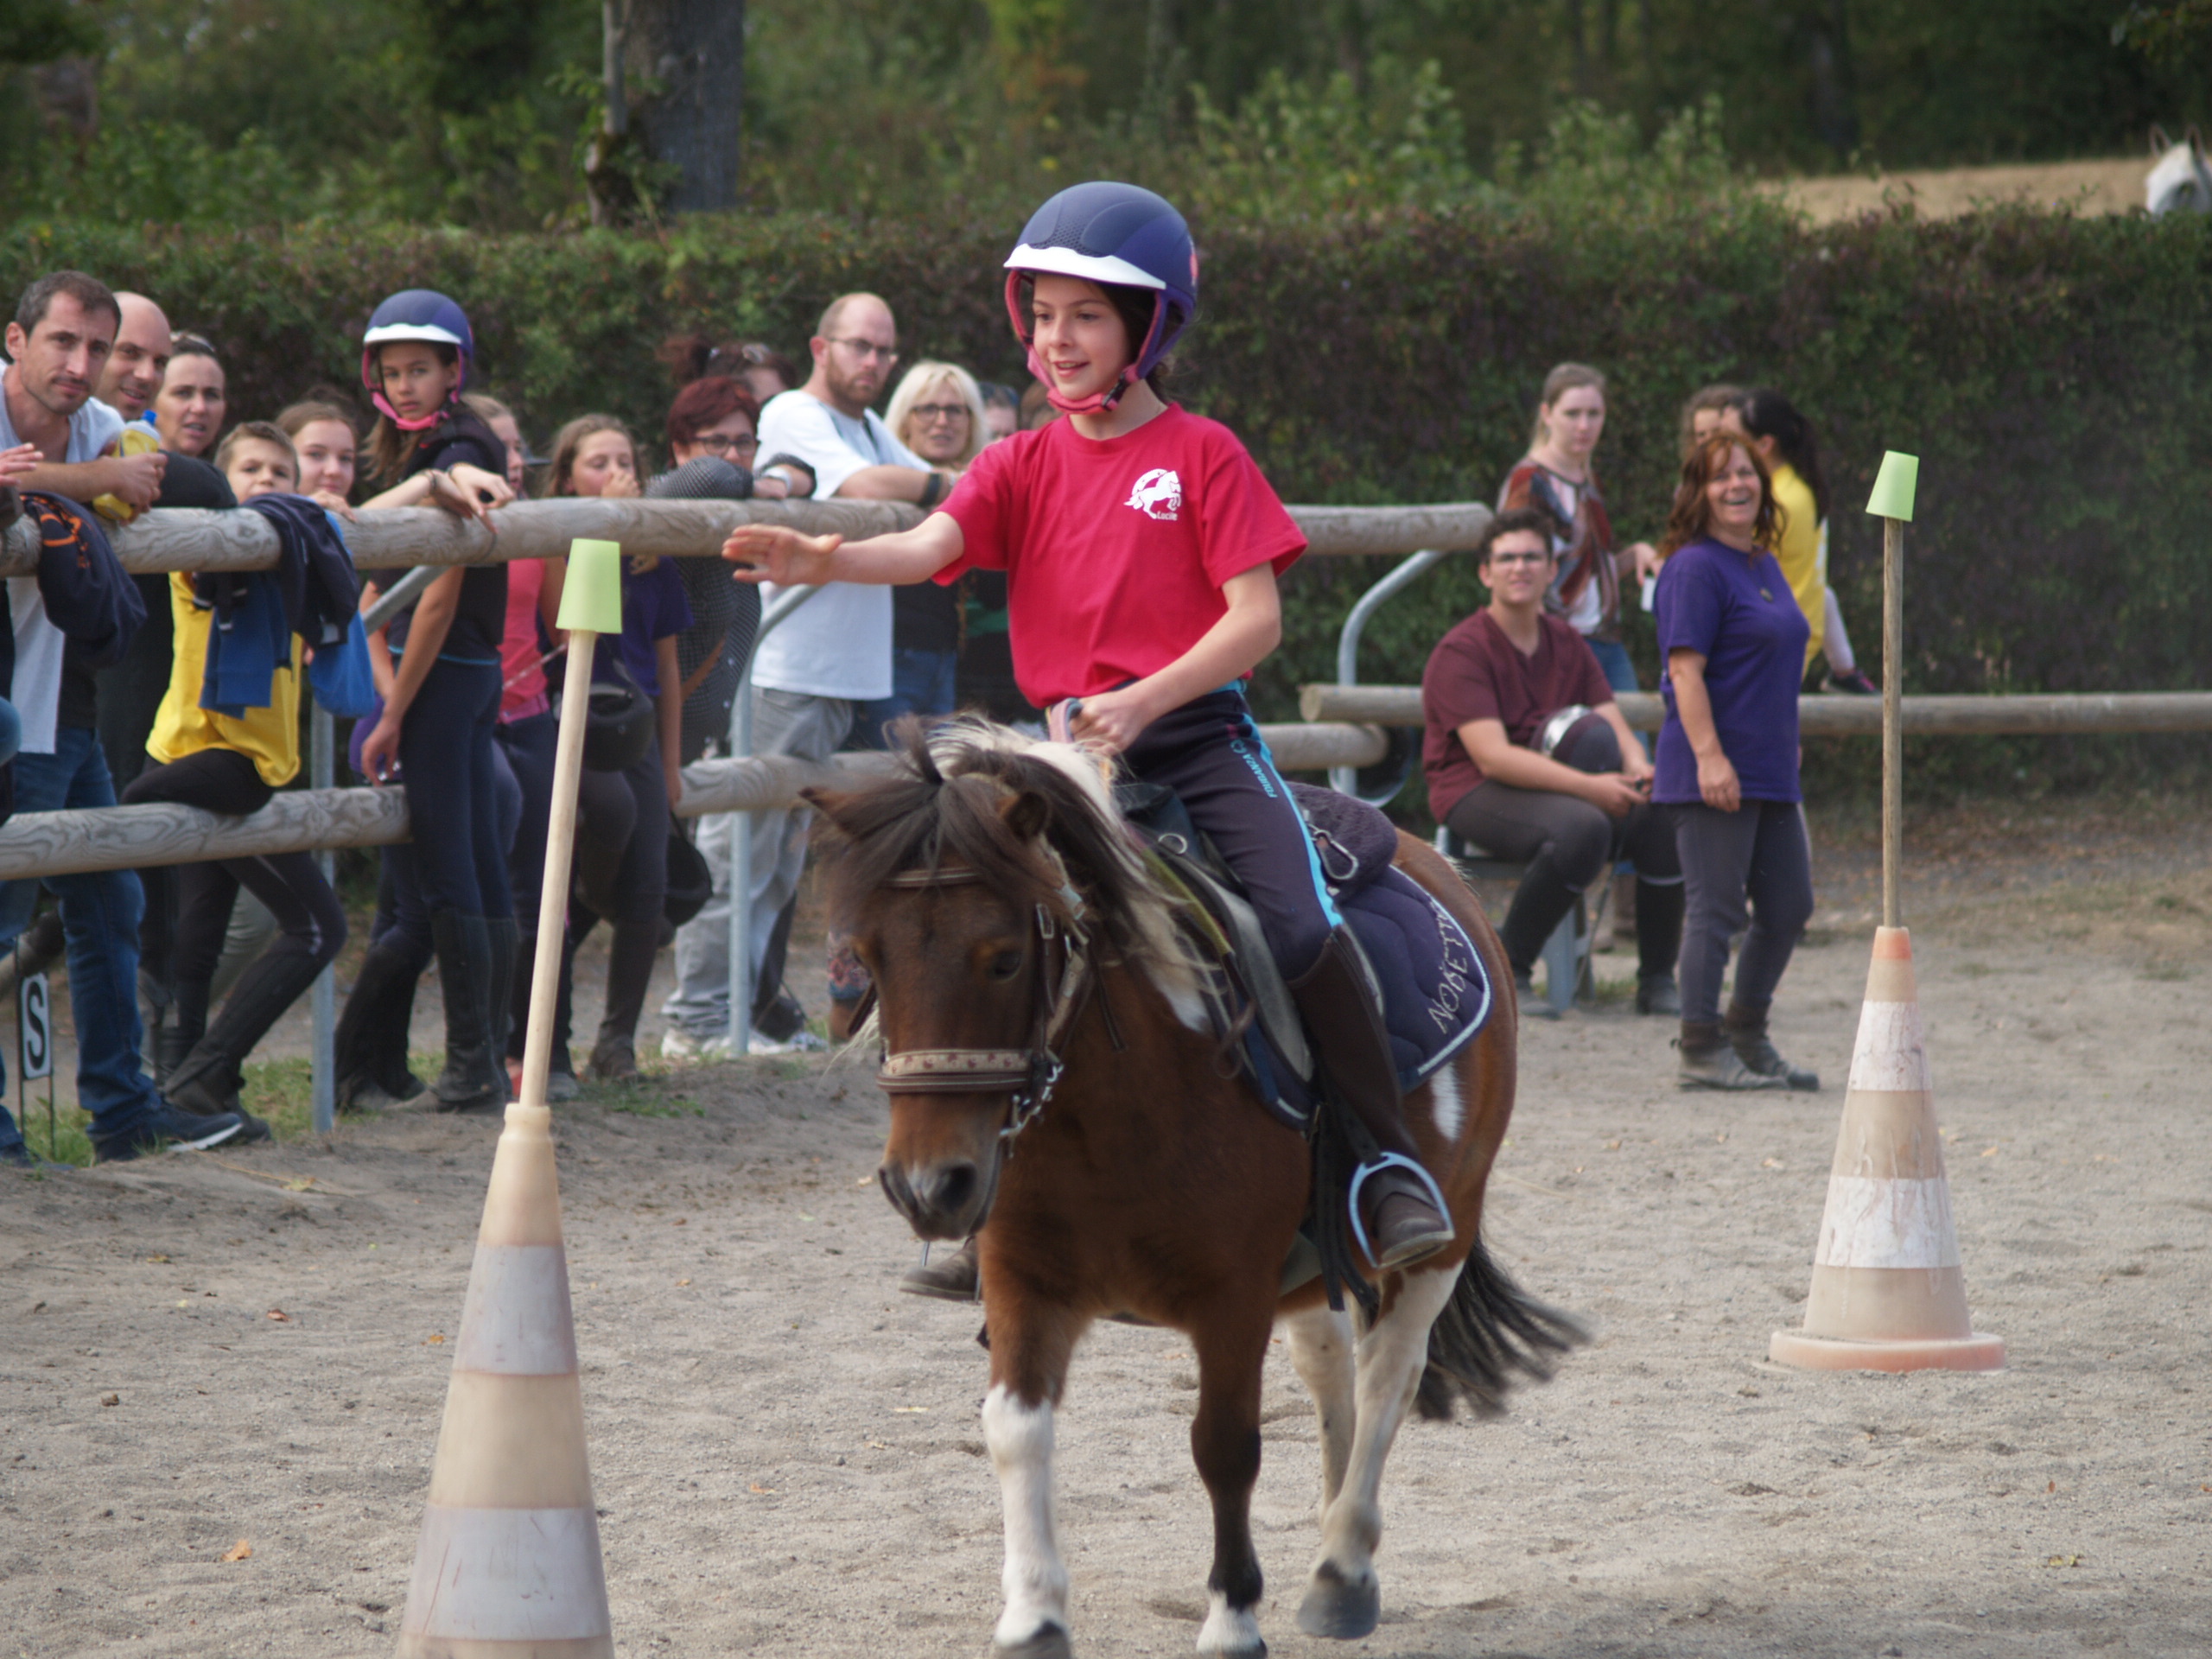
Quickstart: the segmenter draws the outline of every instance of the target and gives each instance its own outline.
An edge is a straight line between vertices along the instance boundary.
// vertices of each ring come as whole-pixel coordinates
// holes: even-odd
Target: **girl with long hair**
[[[631,828],[625,839],[594,832],[589,857],[579,859],[577,893],[571,904],[563,969],[564,983],[572,978],[574,952],[601,918],[613,923],[605,1009],[588,1066],[590,1075],[612,1080],[635,1077],[635,1033],[658,948],[667,883],[667,845],[673,810],[681,795],[681,692],[676,639],[694,620],[673,561],[632,556],[622,561],[622,633],[597,642],[594,683],[624,687],[652,700],[652,738],[622,771],[595,775],[595,788],[620,787],[626,794]],[[589,415],[569,422],[555,437],[546,494],[636,498],[640,493],[636,444],[626,429],[613,416]],[[556,1031],[556,1050],[565,1045],[566,1021]]]
[[[1555,542],[1559,562],[1546,602],[1547,611],[1564,618],[1589,644],[1615,690],[1638,690],[1635,671],[1620,632],[1620,590],[1624,576],[1649,575],[1658,556],[1647,543],[1615,550],[1613,529],[1592,461],[1607,416],[1605,377],[1592,366],[1568,361],[1554,366],[1542,385],[1529,450],[1510,472],[1499,493],[1499,512],[1534,507],[1548,514],[1563,527]]]
[[[437,578],[387,632],[401,654],[396,665],[371,641],[383,708],[357,728],[358,770],[377,786],[397,779],[408,794],[411,841],[385,851],[385,870],[391,883],[391,925],[372,942],[339,1027],[337,1067],[340,1102],[365,1106],[410,1094],[405,1039],[416,979],[434,956],[442,986],[446,1033],[443,1071],[430,1088],[444,1110],[489,1109],[508,1099],[508,1077],[500,1058],[518,934],[499,823],[494,733],[500,699],[507,581],[504,563],[454,568]],[[378,307],[365,336],[361,377],[379,413],[367,445],[372,476],[389,487],[434,471],[478,512],[511,501],[504,445],[461,397],[474,354],[474,334],[460,306],[432,290],[405,290]]]

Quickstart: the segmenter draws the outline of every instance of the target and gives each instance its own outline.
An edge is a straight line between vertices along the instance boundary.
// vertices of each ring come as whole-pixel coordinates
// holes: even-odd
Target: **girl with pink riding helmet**
[[[1137,779],[1171,786],[1241,880],[1295,995],[1329,1079],[1381,1149],[1356,1179],[1354,1226],[1378,1268],[1399,1268],[1444,1248],[1454,1231],[1403,1123],[1397,1071],[1357,946],[1330,898],[1305,826],[1261,739],[1243,696],[1243,683],[1281,639],[1277,576],[1303,552],[1306,540],[1235,435],[1162,397],[1158,367],[1197,308],[1197,256],[1184,219],[1163,198],[1128,184],[1093,181],[1062,191],[1037,211],[1007,262],[1007,306],[1033,372],[1065,418],[985,448],[944,505],[915,529],[849,544],[765,524],[741,526],[724,546],[741,580],[784,583],[950,582],[970,568],[1007,572],[1014,671],[1026,696]]]

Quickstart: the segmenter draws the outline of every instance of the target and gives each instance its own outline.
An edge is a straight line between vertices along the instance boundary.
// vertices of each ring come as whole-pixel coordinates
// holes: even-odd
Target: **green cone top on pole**
[[[588,632],[600,634],[619,634],[621,631],[620,548],[618,543],[587,538],[572,539],[557,625],[563,630]]]
[[[1893,451],[1886,452],[1866,509],[1870,515],[1906,522],[1913,520],[1918,462],[1918,457]]]

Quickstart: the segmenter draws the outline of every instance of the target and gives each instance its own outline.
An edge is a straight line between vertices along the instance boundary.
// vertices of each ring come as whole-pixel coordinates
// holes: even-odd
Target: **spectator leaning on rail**
[[[855,747],[884,747],[887,727],[909,714],[932,716],[950,714],[956,706],[956,678],[962,642],[962,596],[957,588],[926,582],[893,588],[893,690],[889,696],[865,702],[856,712]],[[897,440],[931,467],[955,479],[965,471],[987,442],[986,416],[979,388],[969,372],[952,364],[927,360],[914,365],[902,378],[887,407],[885,423]]]
[[[894,320],[888,306],[874,295],[852,293],[830,302],[810,345],[814,369],[804,386],[774,397],[763,410],[759,438],[766,474],[778,474],[780,457],[793,457],[815,474],[817,497],[906,501],[930,509],[944,498],[950,481],[898,441],[870,408],[899,359]],[[893,601],[887,588],[832,582],[764,639],[754,658],[752,753],[823,760],[841,746],[851,729],[855,705],[892,693]],[[779,988],[780,971],[771,976],[771,944],[786,906],[794,903],[804,861],[810,808],[796,806],[753,814],[751,963],[755,986]],[[716,1031],[727,1032],[728,963],[709,946],[699,952],[679,979],[680,1023],[707,1048]],[[800,1028],[763,1031],[755,1044],[767,1052],[807,1036]],[[781,590],[764,585],[763,608],[772,607]]]
[[[495,741],[506,607],[506,568],[502,563],[457,568],[440,575],[388,632],[401,641],[401,658],[378,677],[384,709],[359,742],[358,769],[379,785],[397,773],[408,798],[412,841],[385,852],[397,896],[396,925],[372,942],[339,1027],[337,1070],[340,1101],[368,1103],[366,1085],[405,1087],[405,1041],[416,980],[435,954],[445,1008],[445,1071],[431,1086],[444,1110],[493,1109],[509,1097],[503,1045],[518,932],[498,821]],[[397,487],[444,472],[478,512],[511,501],[505,446],[460,398],[474,362],[474,336],[461,308],[442,294],[414,289],[379,304],[365,334],[361,375],[380,413],[369,445],[376,474]]]
[[[745,381],[714,372],[685,383],[671,404],[664,427],[674,468],[648,483],[645,494],[661,499],[770,499],[812,493],[813,472],[790,455],[772,456],[773,470],[762,467],[758,439],[760,406]],[[695,621],[677,639],[682,701],[681,757],[687,763],[712,751],[727,755],[732,747],[731,718],[735,692],[757,634],[760,609],[758,590],[730,581],[725,569],[711,561],[687,558],[675,562]],[[708,901],[676,933],[676,989],[664,1005],[663,1058],[680,1063],[727,1052],[728,906],[735,817],[721,812],[690,821],[690,830],[710,879]],[[787,926],[769,943],[766,965],[754,982],[753,1026],[777,1023],[770,1010],[780,994]],[[779,1013],[790,1029],[803,1022],[803,1012],[787,1007]],[[747,379],[766,380],[772,371],[756,364]]]
[[[1554,571],[1557,522],[1537,509],[1513,509],[1493,518],[1478,544],[1478,574],[1491,594],[1488,605],[1444,635],[1423,672],[1424,754],[1432,814],[1465,840],[1528,865],[1500,931],[1525,1008],[1530,972],[1545,942],[1582,893],[1623,856],[1634,861],[1639,965],[1637,1005],[1639,1014],[1679,1014],[1673,974],[1681,937],[1683,894],[1671,825],[1646,799],[1652,772],[1587,644],[1563,620],[1542,610]]]
[[[1772,554],[1783,528],[1764,462],[1738,437],[1721,432],[1702,442],[1687,460],[1667,529],[1656,601],[1659,642],[1667,671],[1653,798],[1672,813],[1687,900],[1681,980],[1680,1080],[1683,1088],[1817,1090],[1817,1077],[1788,1065],[1766,1034],[1771,1000],[1814,906],[1808,845],[1801,806],[1797,700],[1809,629]],[[1718,1004],[1732,937],[1744,927],[1747,896],[1751,910],[1725,1018]]]
[[[299,773],[302,678],[310,672],[321,696],[340,692],[335,713],[358,714],[366,708],[369,670],[358,608],[359,581],[326,511],[298,493],[298,460],[282,427],[253,421],[232,429],[216,455],[240,502],[264,514],[279,535],[283,561],[273,573],[176,572],[169,580],[176,648],[174,676],[148,745],[154,761],[124,793],[125,803],[172,802],[234,817],[257,811]],[[310,853],[294,851],[185,865],[176,874],[180,915],[166,971],[174,1002],[161,1042],[163,1090],[178,1108],[203,1116],[239,1111],[252,1138],[266,1138],[268,1127],[238,1104],[245,1058],[344,945],[346,926],[343,911]],[[210,1024],[213,982],[241,886],[267,906],[278,929],[273,942],[256,953]],[[344,697],[350,669],[357,699]]]
[[[0,382],[0,452],[27,442],[40,453],[41,465],[14,480],[34,495],[44,548],[37,576],[7,582],[13,665],[9,693],[22,719],[22,749],[14,763],[15,803],[20,811],[114,805],[113,786],[96,734],[94,669],[119,657],[143,619],[143,605],[95,521],[68,504],[110,494],[139,510],[158,495],[164,463],[162,455],[105,455],[124,423],[91,394],[112,345],[119,309],[106,286],[79,271],[61,271],[37,280],[25,291],[5,334],[10,363]],[[127,1159],[167,1141],[202,1147],[235,1137],[244,1125],[235,1114],[208,1120],[183,1115],[162,1099],[143,1068],[137,983],[143,890],[132,872],[106,871],[44,878],[61,907],[79,1052],[79,1103],[90,1112],[95,1156],[105,1162]],[[14,943],[29,918],[36,884],[22,880],[0,887],[0,949]],[[0,1158],[23,1162],[20,1134],[1,1111]]]

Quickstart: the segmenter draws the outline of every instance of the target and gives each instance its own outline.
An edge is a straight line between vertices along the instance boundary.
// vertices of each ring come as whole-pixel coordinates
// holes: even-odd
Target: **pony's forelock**
[[[962,717],[923,731],[918,721],[905,734],[902,776],[854,791],[837,826],[845,847],[838,860],[838,895],[850,905],[903,869],[936,867],[950,856],[979,868],[1001,890],[1020,893],[1072,921],[1064,885],[1082,893],[1088,912],[1083,921],[1115,953],[1143,969],[1172,1000],[1195,983],[1194,969],[1180,944],[1171,901],[1154,880],[1114,802],[1107,760],[1087,746],[1046,741],[976,717]],[[1024,844],[1006,823],[1001,808],[1025,792],[1042,798],[1050,817],[1040,844]]]

